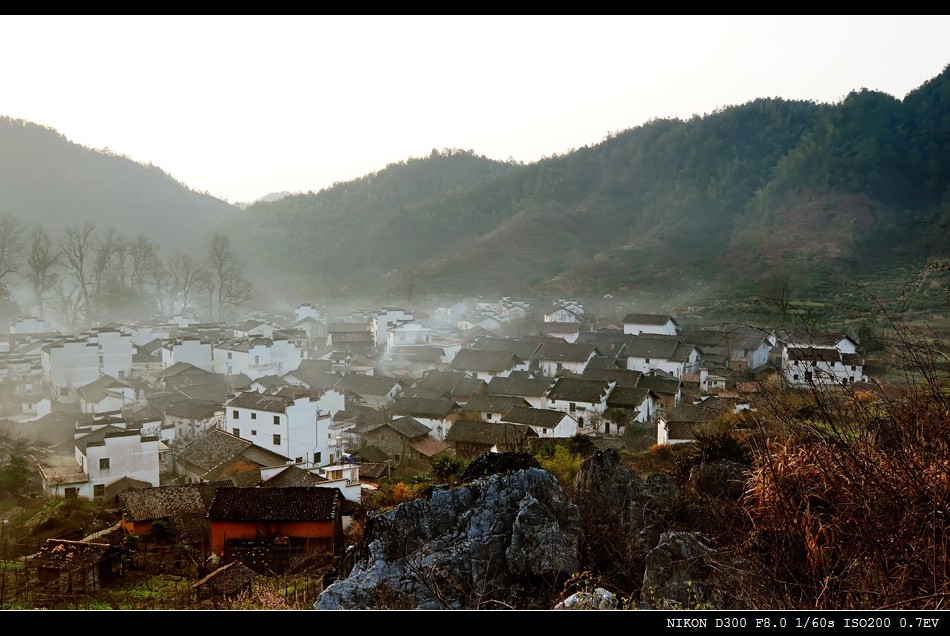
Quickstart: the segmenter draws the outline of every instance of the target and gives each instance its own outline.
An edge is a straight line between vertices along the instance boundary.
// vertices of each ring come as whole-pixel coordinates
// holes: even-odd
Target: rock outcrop
[[[388,608],[454,609],[515,607],[520,608],[544,607],[559,583],[579,570],[579,551],[582,533],[579,513],[550,473],[534,467],[503,474],[493,474],[459,488],[434,493],[429,501],[413,501],[368,519],[363,557],[347,578],[328,587],[314,604],[317,609]]]
[[[658,545],[647,555],[641,595],[641,608],[648,609],[750,609],[761,605],[757,596],[768,589],[754,564],[715,547],[710,540],[697,533],[671,532],[662,535]]]
[[[641,556],[654,547],[667,526],[668,517],[680,494],[680,490],[669,477],[659,474],[650,475],[646,482],[634,471],[624,466],[615,450],[599,451],[583,462],[575,481],[576,500],[581,504],[588,542],[595,546],[603,543],[608,551],[625,559],[635,559],[637,555]]]

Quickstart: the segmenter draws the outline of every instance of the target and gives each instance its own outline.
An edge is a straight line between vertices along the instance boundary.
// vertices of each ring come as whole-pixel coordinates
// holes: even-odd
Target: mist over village
[[[389,609],[564,609],[700,610],[931,610],[947,608],[950,480],[950,360],[950,54],[938,36],[948,20],[934,19],[906,42],[904,19],[852,18],[846,47],[828,44],[849,22],[840,18],[728,18],[17,18],[0,25],[0,52],[30,54],[7,77],[10,95],[0,99],[0,375],[0,609]],[[178,34],[182,50],[164,55],[163,29]],[[546,48],[573,36],[582,52]],[[431,33],[456,39],[438,56]],[[791,54],[802,41],[815,43],[805,59]]]

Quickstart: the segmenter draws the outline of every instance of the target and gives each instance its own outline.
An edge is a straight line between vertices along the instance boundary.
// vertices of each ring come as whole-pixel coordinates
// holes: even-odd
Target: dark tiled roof
[[[95,566],[107,558],[122,553],[121,549],[108,544],[93,543],[55,539],[49,539],[41,549],[38,555],[33,562],[38,568],[66,571],[84,570]]]
[[[293,403],[292,398],[270,395],[261,394],[254,392],[245,392],[232,399],[227,405],[228,407],[239,408],[280,413],[284,413],[288,405]]]
[[[508,377],[495,377],[490,380],[486,393],[494,395],[519,396],[532,397],[545,397],[555,381],[552,379],[524,379]]]
[[[596,346],[589,344],[549,343],[545,343],[535,355],[536,359],[563,362],[586,362],[593,355],[600,354]]]
[[[841,360],[841,355],[839,351],[833,348],[805,347],[787,347],[789,360],[798,361],[807,361],[836,362]]]
[[[208,518],[213,521],[245,521],[249,522],[286,521],[325,521],[337,519],[341,496],[337,489],[304,487],[306,488],[244,488],[222,489],[217,491],[209,509]]]
[[[206,482],[202,483],[178,486],[169,486],[122,492],[119,496],[119,501],[123,511],[125,521],[130,522],[150,521],[159,519],[175,517],[187,513],[199,513],[204,516],[216,490],[223,487],[231,487],[231,482]]]
[[[350,391],[364,397],[369,396],[382,396],[388,394],[395,387],[399,387],[399,382],[395,379],[383,376],[370,376],[358,374],[351,374],[343,377],[336,386],[337,389]]]
[[[212,429],[206,435],[192,443],[179,453],[180,459],[196,466],[200,469],[206,471],[251,446],[251,442],[247,441],[218,429]]]
[[[474,396],[465,404],[464,409],[467,411],[472,411],[486,413],[505,413],[514,408],[520,406],[529,406],[525,398],[484,394]]]
[[[393,414],[400,415],[408,415],[416,417],[429,417],[440,419],[458,410],[458,405],[451,399],[399,398],[394,405],[390,409]]]
[[[622,369],[604,369],[592,368],[588,366],[582,375],[582,379],[601,380],[612,381],[616,382],[618,387],[637,387],[643,377],[642,373],[638,371]]]
[[[527,360],[533,357],[543,342],[537,339],[526,339],[522,338],[516,339],[490,338],[486,338],[478,342],[480,343],[479,350],[485,351],[508,352],[512,353],[522,360]]]
[[[213,595],[231,596],[238,593],[258,575],[252,570],[239,561],[234,561],[224,566],[219,568],[194,584],[191,589],[202,588],[210,589]]]
[[[608,406],[613,407],[639,408],[648,397],[650,393],[650,389],[642,388],[618,387],[611,392],[607,402]]]
[[[465,374],[460,372],[435,370],[425,374],[423,378],[414,383],[416,387],[437,391],[442,394],[450,394],[455,387],[464,379],[470,377]]]
[[[416,438],[409,441],[408,445],[425,457],[431,458],[443,452],[449,448],[445,443],[429,435]]]
[[[261,482],[261,465],[238,455],[227,459],[215,466],[202,475],[203,479],[211,481],[229,481],[239,488],[257,487]]]
[[[201,402],[189,400],[183,400],[174,402],[165,407],[164,411],[166,415],[198,420],[212,417],[215,413],[223,408],[220,403]]]
[[[681,383],[679,379],[673,378],[667,378],[650,375],[643,375],[637,385],[638,388],[645,388],[653,391],[653,393],[674,395],[680,389]]]
[[[668,321],[672,320],[672,317],[668,315],[660,315],[636,313],[626,314],[623,319],[623,323],[642,324],[661,326],[666,325]]]
[[[464,349],[459,351],[450,366],[454,369],[481,372],[493,372],[498,373],[510,370],[517,366],[524,364],[522,360],[511,352],[503,351],[468,350]]]
[[[609,390],[610,382],[601,380],[590,380],[571,378],[560,378],[549,394],[549,398],[558,400],[593,403],[599,403]]]
[[[295,466],[290,466],[262,484],[262,488],[314,487],[328,480],[312,474]]]
[[[286,464],[287,459],[281,455],[277,453],[256,445],[252,444],[240,452],[240,455],[246,459],[255,463],[262,467],[276,466]]]
[[[465,420],[460,420],[453,423],[452,427],[446,435],[446,442],[459,443],[471,443],[491,445],[500,444],[507,446],[519,445],[525,438],[538,436],[529,427],[516,424],[497,422],[485,422]]]
[[[564,412],[524,407],[515,407],[503,416],[502,421],[516,424],[520,424],[545,428],[554,428],[566,417]]]

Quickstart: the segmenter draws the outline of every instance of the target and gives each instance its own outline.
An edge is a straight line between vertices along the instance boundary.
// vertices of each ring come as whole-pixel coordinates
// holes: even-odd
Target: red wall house
[[[219,557],[224,555],[226,542],[232,540],[247,540],[281,544],[287,543],[303,549],[333,551],[342,547],[342,521],[340,506],[343,498],[338,489],[307,487],[291,488],[242,488],[218,489],[207,513],[211,524],[211,551]]]

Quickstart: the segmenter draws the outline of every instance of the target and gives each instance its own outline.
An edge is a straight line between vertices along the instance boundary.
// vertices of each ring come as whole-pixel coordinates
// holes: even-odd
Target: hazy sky
[[[866,87],[902,97],[950,64],[950,18],[946,17],[375,17],[162,17],[0,17],[0,114],[51,126],[73,141],[95,148],[107,147],[145,163],[151,161],[190,186],[235,201],[249,201],[276,190],[314,190],[384,168],[385,164],[446,147],[472,149],[491,158],[533,161],[545,155],[600,141],[606,133],[635,126],[655,117],[685,117],[764,96],[837,102],[851,90]]]

